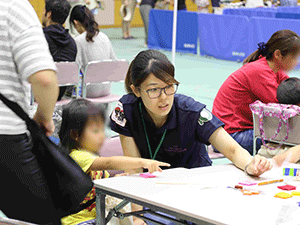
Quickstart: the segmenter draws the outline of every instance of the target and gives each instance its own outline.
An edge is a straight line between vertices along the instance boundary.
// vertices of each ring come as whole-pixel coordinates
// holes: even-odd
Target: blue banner
[[[295,32],[299,35],[300,33],[300,20],[284,19],[259,18],[253,18],[250,20],[251,32],[250,47],[250,52],[254,52],[257,48],[257,44],[260,42],[265,42],[265,43],[269,40],[273,33],[277,32],[275,31],[286,29],[291,30]]]
[[[290,13],[282,12],[278,12],[275,14],[275,18],[279,18],[292,19],[300,19],[300,13]]]
[[[299,5],[298,7],[293,7],[281,6],[283,7],[278,7],[276,8],[277,12],[281,12],[292,13],[300,13],[300,9]]]
[[[157,49],[172,50],[172,43],[173,21],[173,11],[167,10],[161,10],[151,9],[149,17],[149,26],[148,33],[149,31],[148,40],[148,47],[150,48]],[[176,51],[192,53],[197,54],[198,42],[198,18],[196,12],[178,11],[177,17],[177,32],[176,47]]]
[[[249,28],[249,20],[246,16],[228,15],[204,14],[199,14],[199,27],[200,49],[200,54],[205,55],[212,56],[216,58],[235,61],[241,61],[248,56],[249,52],[249,41],[252,37]]]
[[[275,18],[275,16],[276,10],[273,8],[239,8],[237,9],[224,9],[223,11],[223,15],[241,15],[249,17],[247,18],[256,17],[266,17]]]

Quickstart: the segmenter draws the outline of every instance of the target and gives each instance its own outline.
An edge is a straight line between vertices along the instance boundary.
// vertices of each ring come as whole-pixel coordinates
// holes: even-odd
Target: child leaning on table
[[[285,145],[283,145],[276,149],[272,150],[262,145],[258,153],[258,154],[267,158],[273,158],[277,165],[281,166],[283,162],[296,163],[300,164],[300,144],[292,147]],[[279,103],[284,104],[288,104],[300,106],[300,78],[292,77],[285,80],[278,86],[277,91],[277,98]],[[279,144],[272,142],[268,142],[266,145],[269,147],[274,148],[278,147]]]
[[[61,128],[59,134],[62,146],[66,147],[70,151],[70,155],[93,180],[110,177],[106,170],[124,170],[142,168],[147,168],[149,172],[162,171],[160,166],[170,166],[169,164],[153,160],[123,156],[105,157],[99,157],[97,154],[103,143],[105,138],[105,112],[100,105],[96,105],[90,101],[85,99],[75,99],[68,104],[63,108]],[[96,224],[96,214],[95,203],[92,205],[76,214],[75,214],[62,218],[62,225],[85,224]],[[109,210],[117,205],[122,200],[106,196],[106,215]],[[125,224],[133,224],[131,217],[121,220],[114,217],[108,224],[112,225]],[[95,189],[93,189],[86,197],[84,201],[85,202],[95,197]],[[123,210],[128,212],[130,209],[128,204]]]

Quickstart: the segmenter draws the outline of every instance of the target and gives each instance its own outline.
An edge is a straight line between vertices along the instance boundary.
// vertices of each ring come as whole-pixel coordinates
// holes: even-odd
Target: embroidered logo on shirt
[[[200,112],[200,115],[198,119],[198,122],[201,126],[205,124],[204,123],[209,121],[213,118],[211,112],[209,112],[206,108],[202,108],[204,109]]]
[[[111,119],[119,125],[123,127],[125,126],[126,122],[126,120],[125,115],[123,110],[123,106],[121,102],[118,102],[115,108],[112,113],[111,118]]]
[[[165,151],[170,152],[174,152],[179,153],[184,152],[188,149],[184,148],[184,149],[174,145],[175,146],[171,146],[166,149],[165,150]]]

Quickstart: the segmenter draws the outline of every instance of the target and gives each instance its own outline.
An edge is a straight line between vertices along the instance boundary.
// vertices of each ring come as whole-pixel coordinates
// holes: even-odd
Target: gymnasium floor
[[[176,53],[175,66],[175,77],[180,83],[178,93],[186,94],[206,105],[209,110],[212,110],[213,99],[216,95],[218,90],[227,77],[233,72],[242,66],[242,63],[230,61],[221,60],[209,57],[192,54],[180,53]],[[136,39],[124,40],[122,38],[122,32],[120,28],[110,28],[108,29],[101,29],[101,31],[108,35],[112,43],[117,58],[122,58],[131,61],[138,52],[148,49],[147,48],[144,43],[144,28],[133,28],[131,33]],[[112,90],[120,95],[125,93],[124,87],[124,83],[121,83],[112,85]],[[229,163],[230,161],[226,158],[213,159],[213,165]],[[160,51],[168,56],[169,60],[172,61],[172,55],[170,51]],[[289,73],[290,76],[295,76],[299,77],[299,71],[295,70]]]

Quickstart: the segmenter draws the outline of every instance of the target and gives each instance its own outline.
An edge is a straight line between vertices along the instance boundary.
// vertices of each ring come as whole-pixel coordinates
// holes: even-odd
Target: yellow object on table
[[[290,198],[294,195],[292,195],[290,194],[285,192],[280,192],[276,194],[275,195],[274,197],[285,199]]]
[[[300,196],[300,192],[298,191],[293,191],[290,193],[294,196]]]

